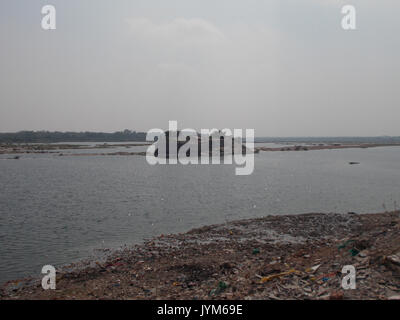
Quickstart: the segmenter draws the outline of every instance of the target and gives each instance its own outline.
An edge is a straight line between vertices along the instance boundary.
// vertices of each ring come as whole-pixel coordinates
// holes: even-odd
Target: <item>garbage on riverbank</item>
[[[308,214],[284,216],[268,216],[264,218],[237,221],[195,229],[183,234],[161,236],[141,244],[112,253],[103,261],[92,261],[78,270],[71,269],[57,272],[57,290],[42,290],[40,283],[16,286],[11,281],[1,287],[0,299],[275,299],[398,299],[400,294],[400,223],[399,212],[376,214]],[[356,269],[356,289],[345,290],[342,286],[342,267],[350,264]]]

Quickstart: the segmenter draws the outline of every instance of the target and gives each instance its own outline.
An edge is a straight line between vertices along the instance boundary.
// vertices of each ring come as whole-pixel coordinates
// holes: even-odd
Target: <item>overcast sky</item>
[[[166,128],[169,120],[177,120],[180,128],[254,128],[257,136],[291,136],[400,135],[400,0],[165,0],[0,0],[0,131],[36,130],[109,131],[128,129],[146,131],[152,128]],[[351,4],[357,8],[357,31],[344,31],[341,27],[341,6]],[[57,8],[57,29],[52,31],[41,30],[41,7],[47,3]]]

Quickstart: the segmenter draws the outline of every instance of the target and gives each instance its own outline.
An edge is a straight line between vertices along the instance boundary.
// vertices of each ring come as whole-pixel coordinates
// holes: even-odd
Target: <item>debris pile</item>
[[[17,287],[10,281],[0,289],[0,299],[275,299],[400,299],[400,223],[399,212],[374,214],[309,214],[281,216],[269,216],[262,218],[237,221],[195,229],[183,234],[160,236],[145,243],[113,252],[103,261],[90,261],[82,269],[61,268],[57,274],[57,290],[43,290],[38,282]],[[342,281],[346,274],[342,273],[343,266],[354,266],[356,273],[356,289],[343,290]]]

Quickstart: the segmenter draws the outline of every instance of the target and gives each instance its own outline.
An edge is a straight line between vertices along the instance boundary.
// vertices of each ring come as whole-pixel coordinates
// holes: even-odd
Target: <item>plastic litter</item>
[[[290,270],[281,273],[275,274],[261,278],[260,282],[263,283],[264,283],[273,279],[282,277],[283,276],[289,275],[293,273],[298,273],[300,272],[294,269],[290,269]]]

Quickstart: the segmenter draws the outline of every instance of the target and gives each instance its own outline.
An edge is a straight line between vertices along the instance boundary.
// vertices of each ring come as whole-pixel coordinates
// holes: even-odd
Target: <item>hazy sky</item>
[[[0,131],[34,130],[115,131],[127,128],[143,131],[153,128],[166,128],[169,120],[177,120],[180,128],[254,128],[257,136],[400,135],[400,0],[141,0],[0,0]],[[357,31],[344,31],[341,27],[341,6],[351,4],[357,8]],[[57,8],[57,29],[52,31],[41,30],[41,7],[47,3]]]

